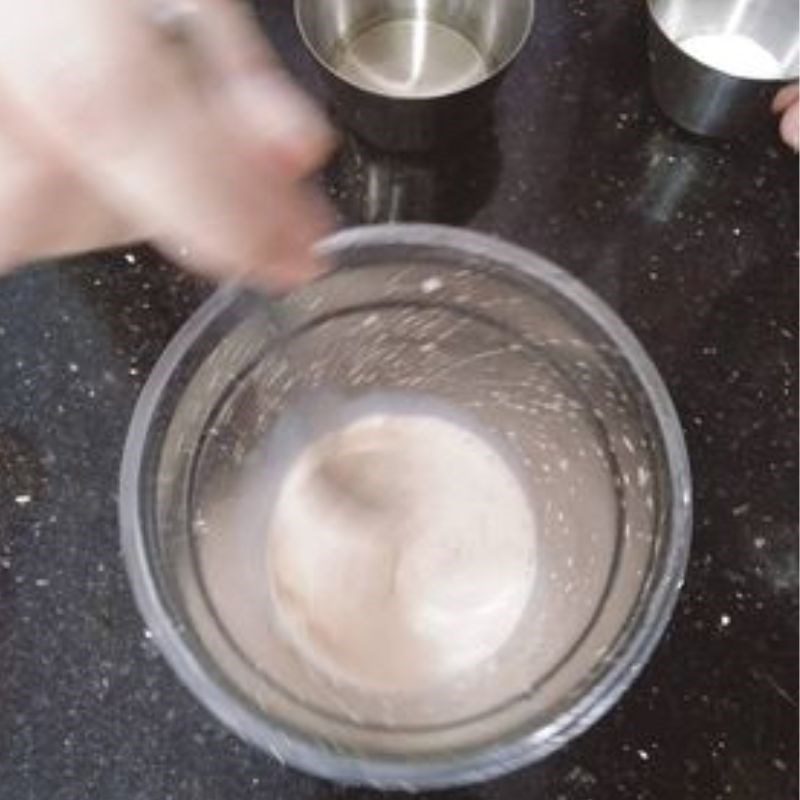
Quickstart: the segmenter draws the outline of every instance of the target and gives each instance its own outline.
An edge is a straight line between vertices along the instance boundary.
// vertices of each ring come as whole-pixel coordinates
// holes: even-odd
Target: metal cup
[[[662,110],[680,126],[694,133],[711,136],[734,137],[750,132],[769,121],[770,104],[777,90],[785,83],[798,78],[798,0],[648,0],[649,18],[649,53],[653,91]]]
[[[418,150],[432,148],[453,135],[472,128],[491,112],[494,91],[505,71],[526,41],[532,26],[534,0],[348,0],[295,0],[296,19],[305,43],[320,64],[327,79],[334,111],[343,123],[372,144],[389,150]]]

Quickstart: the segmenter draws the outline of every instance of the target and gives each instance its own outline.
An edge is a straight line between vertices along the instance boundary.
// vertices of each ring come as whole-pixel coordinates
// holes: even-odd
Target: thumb
[[[205,78],[213,88],[218,89],[231,114],[264,152],[280,163],[294,176],[305,175],[321,165],[329,153],[333,142],[332,132],[323,114],[293,82],[280,64],[247,8],[235,0],[187,0],[186,4],[174,6],[177,26],[186,26],[193,47],[198,48],[205,67]]]

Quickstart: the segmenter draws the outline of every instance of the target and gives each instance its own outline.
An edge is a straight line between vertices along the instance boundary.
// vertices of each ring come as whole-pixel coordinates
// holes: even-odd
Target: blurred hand
[[[781,136],[785,143],[797,151],[800,147],[800,88],[797,84],[786,86],[779,91],[773,102],[773,112],[781,115],[780,126]]]
[[[325,158],[331,139],[322,117],[288,79],[241,8],[231,0],[179,0],[155,8],[144,0],[61,0],[46,2],[0,1],[0,271],[24,260],[148,238],[189,266],[216,278],[239,278],[273,288],[283,288],[313,276],[317,269],[309,248],[328,228],[324,203],[299,182]]]

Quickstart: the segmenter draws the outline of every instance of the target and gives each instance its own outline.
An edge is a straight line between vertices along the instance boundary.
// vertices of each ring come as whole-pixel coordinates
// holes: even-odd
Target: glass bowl
[[[123,458],[120,499],[123,551],[136,599],[154,639],[180,678],[208,709],[240,736],[295,767],[341,782],[407,789],[448,786],[487,779],[542,758],[581,732],[607,711],[640,672],[665,627],[681,586],[690,544],[690,474],[681,429],[667,391],[642,347],[615,314],[575,279],[534,254],[483,235],[431,225],[387,225],[344,230],[320,246],[336,267],[328,276],[283,298],[270,300],[232,288],[221,289],[204,304],[170,343],[146,384],[134,413]],[[366,688],[333,680],[284,634],[264,589],[267,548],[245,500],[255,461],[280,449],[274,437],[288,415],[302,413],[308,398],[334,392],[334,414],[376,395],[429,404],[479,427],[514,468],[536,521],[535,564],[522,616],[500,649],[473,668],[413,691]]]

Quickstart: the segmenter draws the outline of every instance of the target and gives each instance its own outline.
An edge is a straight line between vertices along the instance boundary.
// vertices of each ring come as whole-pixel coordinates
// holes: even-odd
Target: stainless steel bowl
[[[529,37],[533,19],[533,0],[505,0],[498,2],[474,0],[295,0],[296,20],[304,40],[326,75],[332,104],[341,121],[375,145],[394,150],[427,149],[475,125],[490,112],[494,91],[503,73]]]
[[[650,33],[649,51],[653,92],[662,110],[680,126],[696,134],[727,137],[745,135],[774,124],[770,118],[770,104],[779,88],[787,82],[798,79],[798,3],[794,0],[648,0]]]
[[[123,459],[120,498],[123,549],[135,596],[155,641],[181,678],[202,703],[242,737],[301,769],[339,781],[397,788],[445,786],[484,780],[542,758],[587,728],[608,710],[641,671],[666,625],[682,582],[690,541],[690,478],[680,425],[665,388],[640,345],[616,316],[573,278],[534,254],[487,237],[445,227],[386,225],[344,231],[322,246],[339,269],[275,304],[226,289],[213,296],[175,337],[151,375],[136,408]],[[267,560],[264,535],[253,535],[249,505],[239,500],[252,456],[296,409],[296,398],[327,389],[358,402],[380,391],[430,399],[474,420],[514,460],[537,521],[536,564],[528,603],[513,634],[496,654],[475,670],[417,692],[368,691],[330,681],[285,636],[263,594]]]

